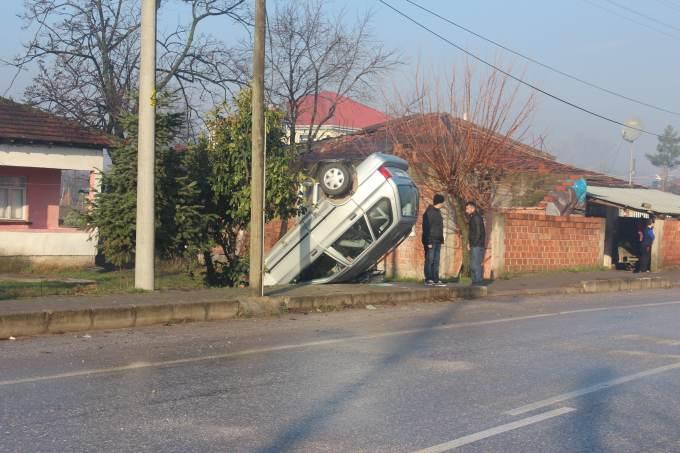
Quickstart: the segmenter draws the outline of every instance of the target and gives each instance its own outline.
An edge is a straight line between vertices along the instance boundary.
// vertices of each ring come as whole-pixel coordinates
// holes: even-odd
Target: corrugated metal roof
[[[588,195],[593,198],[616,205],[640,211],[650,211],[659,214],[663,214],[676,216],[680,216],[680,196],[674,194],[651,189],[635,188],[621,188],[588,186]],[[643,208],[643,204],[651,206]]]

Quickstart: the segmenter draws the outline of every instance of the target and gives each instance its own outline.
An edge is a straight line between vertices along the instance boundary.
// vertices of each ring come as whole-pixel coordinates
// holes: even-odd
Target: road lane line
[[[504,414],[515,416],[519,415],[549,406],[554,404],[559,403],[588,394],[604,390],[633,381],[641,379],[674,370],[680,369],[680,362],[652,369],[606,381],[587,387],[562,394],[526,405],[520,407],[506,412]]]
[[[547,412],[519,420],[465,436],[461,437],[457,439],[415,452],[416,453],[440,453],[449,451],[457,448],[466,445],[507,432],[544,421],[553,418],[575,411],[576,409],[568,407],[564,407]]]
[[[49,375],[0,381],[0,387],[5,386],[30,383],[60,379],[85,377],[120,372],[131,371],[149,368],[163,367],[234,358],[258,354],[286,351],[315,347],[321,347],[349,342],[379,339],[422,333],[430,331],[443,331],[469,327],[475,327],[562,316],[597,311],[609,311],[659,307],[663,306],[680,305],[680,301],[672,301],[658,303],[630,305],[576,310],[503,318],[491,320],[466,322],[389,332],[324,340],[295,344],[281,345],[272,347],[248,349],[234,352],[205,356],[154,362],[139,362],[120,366],[85,370]]]

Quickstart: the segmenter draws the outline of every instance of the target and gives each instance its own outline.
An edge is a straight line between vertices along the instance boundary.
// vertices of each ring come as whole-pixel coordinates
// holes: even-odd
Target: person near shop
[[[651,256],[652,246],[655,239],[654,228],[654,219],[650,218],[647,222],[646,226],[643,233],[641,255],[639,272],[651,272]]]

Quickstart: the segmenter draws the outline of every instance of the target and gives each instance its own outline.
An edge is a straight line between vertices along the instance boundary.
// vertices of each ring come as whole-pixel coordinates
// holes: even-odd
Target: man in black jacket
[[[442,243],[444,239],[443,232],[443,219],[440,211],[444,203],[444,197],[440,193],[433,196],[433,203],[428,207],[423,215],[422,234],[422,240],[425,252],[425,263],[424,267],[425,281],[425,285],[443,285],[439,278],[440,253]]]
[[[470,252],[470,263],[472,282],[473,285],[479,285],[483,284],[483,269],[482,264],[485,251],[485,230],[483,218],[479,213],[476,205],[472,202],[468,202],[464,208],[469,220],[469,240],[468,249]]]

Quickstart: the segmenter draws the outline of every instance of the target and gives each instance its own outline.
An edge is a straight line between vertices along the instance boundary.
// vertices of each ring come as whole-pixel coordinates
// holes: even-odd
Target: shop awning
[[[680,196],[674,194],[651,189],[635,188],[623,188],[588,186],[588,198],[596,202],[599,201],[606,204],[638,211],[673,216],[680,216]]]

